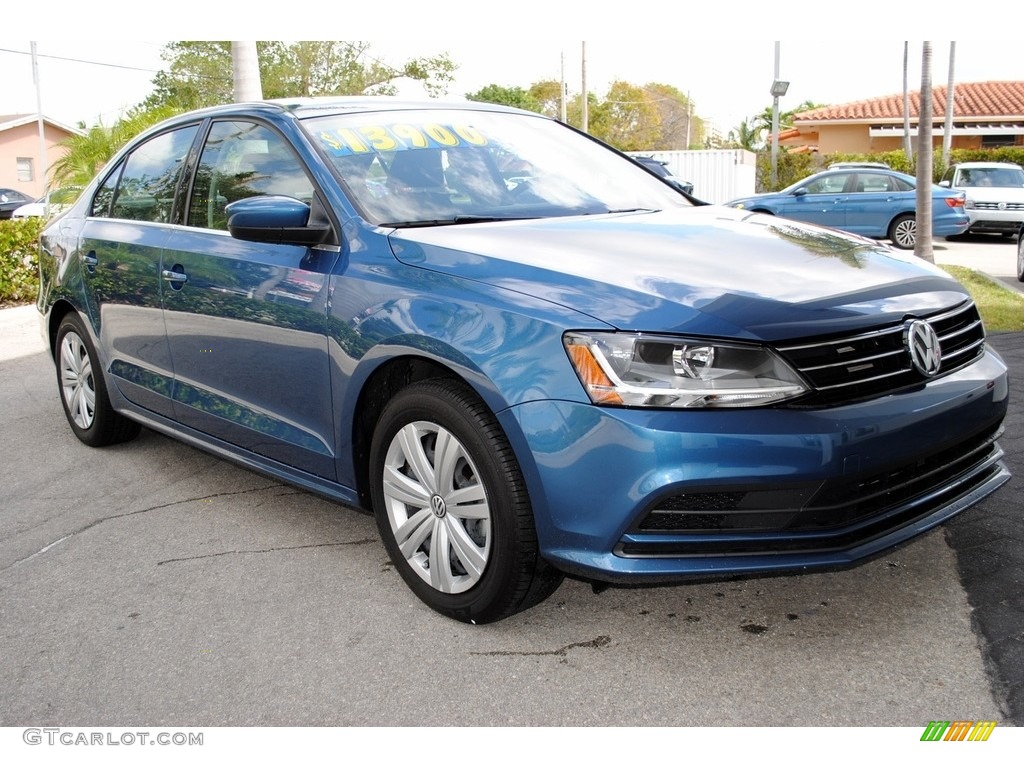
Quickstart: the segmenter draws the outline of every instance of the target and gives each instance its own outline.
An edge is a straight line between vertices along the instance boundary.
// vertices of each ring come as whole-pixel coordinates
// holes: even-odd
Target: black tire
[[[903,214],[895,218],[891,223],[888,232],[888,237],[895,247],[905,250],[910,250],[914,248],[916,243],[916,217],[912,214]]]
[[[59,394],[68,422],[78,439],[90,446],[99,447],[127,441],[137,436],[140,430],[139,424],[115,412],[110,403],[104,378],[100,369],[96,352],[80,318],[74,314],[68,314],[58,326],[55,349],[55,362]]]
[[[559,586],[563,576],[540,557],[532,512],[523,476],[513,451],[493,414],[468,387],[454,380],[436,379],[411,385],[394,396],[383,411],[373,434],[370,458],[372,498],[377,524],[392,562],[412,591],[433,610],[460,621],[481,624],[499,620],[541,602]]]

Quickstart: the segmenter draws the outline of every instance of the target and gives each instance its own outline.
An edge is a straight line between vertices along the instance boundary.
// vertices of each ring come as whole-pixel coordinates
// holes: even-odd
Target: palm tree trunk
[[[955,41],[950,42],[949,65],[946,99],[942,155],[943,170],[947,169],[950,164],[951,143],[954,106]]]
[[[934,257],[932,235],[932,196],[933,174],[931,68],[932,50],[930,41],[924,41],[922,48],[922,64],[918,135],[916,206],[916,237],[914,254],[926,261],[934,263]]]

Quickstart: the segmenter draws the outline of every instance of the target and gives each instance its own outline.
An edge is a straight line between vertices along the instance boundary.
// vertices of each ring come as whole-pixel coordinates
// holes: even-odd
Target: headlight
[[[968,198],[964,202],[964,209],[973,209],[976,207],[974,201]]]
[[[715,341],[620,333],[588,332],[568,332],[562,337],[570,360],[594,404],[672,408],[749,407],[773,404],[802,395],[809,389],[794,371],[772,351],[762,347],[723,343]]]

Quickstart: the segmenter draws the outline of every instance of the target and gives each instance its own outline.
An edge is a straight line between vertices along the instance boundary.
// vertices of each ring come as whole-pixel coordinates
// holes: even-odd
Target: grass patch
[[[1002,283],[976,271],[964,267],[948,265],[940,266],[961,283],[970,293],[978,307],[987,332],[1008,331],[1024,331],[1024,295],[1007,287]]]

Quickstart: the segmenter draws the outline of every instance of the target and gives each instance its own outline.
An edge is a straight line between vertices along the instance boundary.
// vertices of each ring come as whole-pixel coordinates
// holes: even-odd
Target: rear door
[[[899,178],[888,174],[862,171],[857,174],[854,191],[848,195],[846,230],[871,237],[886,237],[889,225],[895,216],[901,213],[913,212],[916,206],[914,188]]]
[[[99,339],[102,352],[118,390],[132,402],[163,415],[172,415],[171,395],[173,368],[162,317],[160,267],[161,252],[171,236],[173,216],[186,159],[199,130],[196,124],[159,134],[137,147],[114,168],[96,192],[90,214],[83,227],[79,253],[86,295],[86,311]]]

